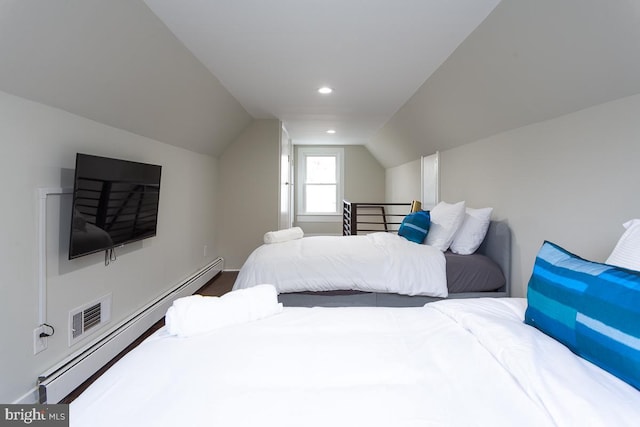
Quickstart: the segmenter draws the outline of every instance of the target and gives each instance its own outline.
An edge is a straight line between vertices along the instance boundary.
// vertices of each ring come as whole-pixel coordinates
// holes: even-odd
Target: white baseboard
[[[20,400],[26,403],[57,403],[85,381],[123,350],[163,317],[169,307],[175,299],[192,294],[204,285],[223,269],[224,259],[218,258],[202,268],[150,303],[120,323],[108,332],[95,340],[41,375],[39,379],[39,387],[35,392],[31,391],[24,395]]]

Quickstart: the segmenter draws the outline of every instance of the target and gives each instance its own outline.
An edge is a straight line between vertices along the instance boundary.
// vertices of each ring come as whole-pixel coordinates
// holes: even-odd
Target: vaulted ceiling
[[[228,90],[184,46],[148,8],[141,0],[0,0],[0,90],[64,110],[99,122],[193,151],[218,156],[253,119]]]
[[[365,144],[486,17],[500,0],[304,0],[221,0],[211,1],[189,0],[144,0],[150,8],[185,45],[225,86],[254,118],[277,118],[283,121],[295,144]],[[317,89],[325,84],[335,89],[331,95],[319,95]],[[328,136],[327,129],[334,129],[336,133]]]
[[[640,92],[640,3],[636,0],[275,0],[266,2],[259,0],[71,0],[0,0],[0,89],[157,140],[216,156],[255,118],[282,119],[296,143],[365,144],[385,167],[398,165],[423,155],[465,144],[497,133]],[[333,95],[321,96],[314,91],[325,84],[335,88]],[[325,133],[329,127],[337,131],[332,136]]]
[[[371,152],[387,166],[401,164],[423,155],[465,144],[505,131],[545,120],[619,98],[640,93],[640,2],[636,0],[503,0],[489,16],[428,79],[367,145]]]

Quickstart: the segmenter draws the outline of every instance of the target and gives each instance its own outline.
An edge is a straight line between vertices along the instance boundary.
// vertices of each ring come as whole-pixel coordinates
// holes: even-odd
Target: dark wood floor
[[[195,293],[198,294],[208,296],[220,296],[232,290],[232,288],[238,273],[237,271],[229,271],[220,273],[211,280]]]
[[[66,404],[70,403],[78,397],[84,390],[107,370],[127,353],[137,346],[144,340],[164,325],[164,317],[157,322],[137,339],[82,384],[73,391],[60,402]],[[238,272],[221,272],[213,278],[195,293],[207,296],[221,296],[231,290],[237,276]]]

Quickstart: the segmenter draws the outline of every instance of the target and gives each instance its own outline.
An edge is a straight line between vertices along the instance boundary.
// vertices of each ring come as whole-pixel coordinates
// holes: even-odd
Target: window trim
[[[340,147],[336,147],[298,146],[297,153],[297,167],[296,210],[296,216],[298,221],[303,222],[315,221],[320,222],[332,221],[330,217],[342,217],[342,201],[344,197],[344,148]],[[336,212],[306,212],[304,209],[305,204],[306,186],[305,180],[306,172],[306,157],[312,157],[315,156],[331,156],[336,157],[337,164],[336,165]]]

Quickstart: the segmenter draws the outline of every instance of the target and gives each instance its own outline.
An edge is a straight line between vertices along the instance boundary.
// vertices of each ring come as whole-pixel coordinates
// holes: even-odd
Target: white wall
[[[419,159],[394,167],[385,169],[385,201],[389,203],[401,203],[410,202],[413,200],[421,200],[421,160]]]
[[[0,90],[73,113],[93,120],[203,154],[218,156],[231,141],[251,122],[252,118],[217,79],[174,35],[142,1],[120,0],[43,1],[37,0],[1,1],[0,15]]]
[[[544,240],[550,240],[583,257],[599,261],[605,260],[623,231],[622,222],[640,216],[640,199],[636,195],[640,174],[638,163],[640,156],[640,95],[635,95],[500,134],[440,153],[440,180],[441,200],[452,202],[464,200],[472,207],[494,206],[493,219],[507,220],[513,233],[512,278],[514,296],[524,296],[537,251]],[[420,187],[419,159],[387,170],[387,202],[407,201]]]
[[[458,47],[412,96],[374,136],[367,146],[385,167],[397,166],[420,156],[450,149],[512,129],[539,122],[640,92],[640,26],[638,22],[640,7],[637,1],[527,0],[501,1],[493,11]]]
[[[280,161],[279,154],[281,123],[277,120],[256,120],[226,149],[219,159],[219,220],[217,224],[219,232],[220,251],[225,260],[225,269],[239,269],[252,250],[262,244],[264,233],[273,230],[277,230],[279,213],[278,196],[280,185],[279,167]]]
[[[13,402],[32,391],[39,374],[82,346],[82,342],[69,349],[68,345],[67,322],[68,311],[109,293],[113,295],[111,326],[124,318],[217,256],[215,226],[215,211],[217,162],[215,158],[188,151],[111,127],[53,108],[0,92],[0,181],[4,184],[0,201],[0,281],[0,341],[2,345],[0,367],[0,402]],[[49,339],[49,348],[38,355],[33,355],[33,329],[38,326],[37,271],[37,189],[43,187],[71,187],[76,151],[163,165],[157,236],[128,246],[118,251],[119,259],[108,267],[104,266],[103,254],[96,254],[70,261],[66,259],[71,196],[51,196],[48,202],[48,221],[47,250],[48,322],[56,328],[56,334]],[[208,256],[203,255],[204,245],[208,245]]]
[[[448,201],[466,200],[468,205],[475,207],[494,206],[494,218],[507,220],[513,232],[513,285],[515,295],[523,297],[537,251],[544,240],[550,240],[583,257],[599,261],[605,260],[623,231],[621,224],[626,220],[640,216],[640,199],[637,194],[640,171],[638,164],[640,157],[640,94],[493,136],[464,146],[441,152],[441,199]]]
[[[384,180],[385,170],[378,161],[374,158],[366,147],[361,145],[350,145],[348,146],[343,146],[345,151],[345,177],[344,190],[345,198],[354,202],[379,202],[384,200],[384,188],[385,184]]]

